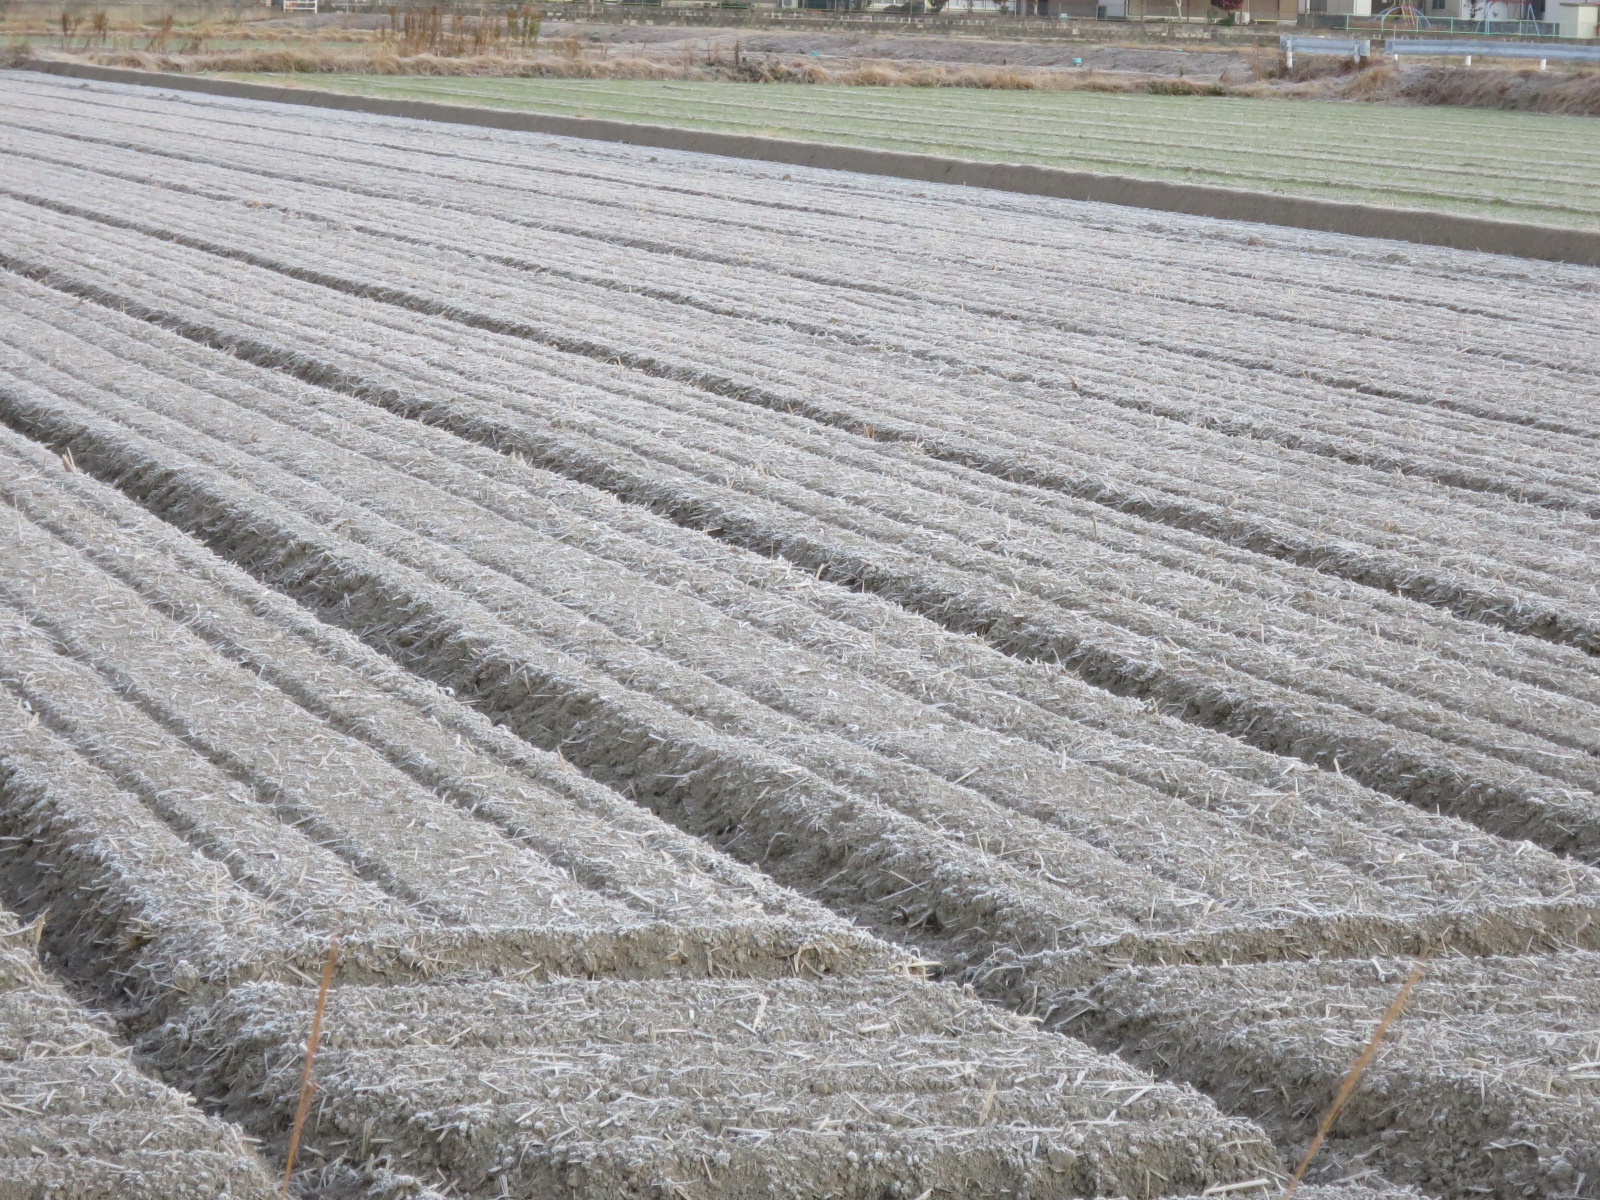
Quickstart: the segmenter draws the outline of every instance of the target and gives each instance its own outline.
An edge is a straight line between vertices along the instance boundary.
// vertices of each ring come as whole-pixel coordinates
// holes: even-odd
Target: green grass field
[[[943,154],[975,159],[1025,162],[1380,204],[1450,211],[1568,226],[1600,227],[1600,122],[1592,118],[1454,108],[1079,92],[1001,91],[696,82],[358,76],[236,76],[366,94],[589,116]]]

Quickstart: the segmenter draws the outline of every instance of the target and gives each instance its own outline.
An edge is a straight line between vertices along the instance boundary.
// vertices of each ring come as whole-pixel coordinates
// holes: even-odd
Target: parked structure
[[[1559,16],[1560,35],[1564,37],[1592,39],[1600,35],[1600,3],[1585,1],[1562,0],[1556,6]]]

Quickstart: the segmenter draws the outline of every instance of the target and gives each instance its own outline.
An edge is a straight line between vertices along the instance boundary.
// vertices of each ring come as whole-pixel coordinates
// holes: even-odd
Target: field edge
[[[275,85],[32,58],[18,68],[39,73],[406,118],[580,138],[964,186],[1443,247],[1600,267],[1600,232],[1418,209],[1371,205],[1028,164],[994,162],[748,134],[731,134],[680,127],[416,100],[385,99],[300,86]]]

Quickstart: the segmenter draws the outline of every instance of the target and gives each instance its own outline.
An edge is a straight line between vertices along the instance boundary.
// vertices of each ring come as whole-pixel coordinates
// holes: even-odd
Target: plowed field
[[[1416,957],[1425,981],[1319,1157],[1304,1197],[1576,1195],[1598,1182],[1600,947],[1600,433],[1597,270],[779,166],[8,73],[0,86],[0,772],[0,896],[34,987],[98,1030],[69,1066],[114,1054],[144,1090],[120,1117],[245,1197],[284,1167],[322,971],[334,970],[295,1185],[304,1196],[995,1197],[1274,1195]],[[42,1104],[3,1171],[55,1185],[78,1128]],[[82,1184],[186,1196],[181,1169],[116,1142]]]
[[[230,78],[367,95],[626,121],[1084,170],[1582,228],[1596,227],[1600,141],[1592,118],[1440,107],[1375,108],[1367,104],[1293,101],[1285,105],[1244,98],[958,88],[879,87],[612,79],[496,78],[363,75],[332,73],[230,74]],[[1190,55],[1190,81],[1204,86],[1230,61],[1214,51]],[[1035,46],[990,42],[1011,61]],[[1101,48],[1098,53],[1136,57],[1140,50]],[[1097,52],[1080,45],[1073,48],[1094,66]],[[1250,69],[1233,60],[1235,78]]]

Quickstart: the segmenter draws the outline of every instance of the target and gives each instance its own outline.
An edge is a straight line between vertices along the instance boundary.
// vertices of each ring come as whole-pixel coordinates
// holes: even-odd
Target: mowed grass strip
[[[659,124],[1061,167],[1577,227],[1600,227],[1600,123],[1584,117],[1443,108],[1413,109],[1323,102],[1271,103],[1242,98],[890,88],[703,82],[365,76],[330,74],[316,77],[312,87],[343,92]],[[304,77],[262,74],[232,76],[253,81],[308,83]]]

